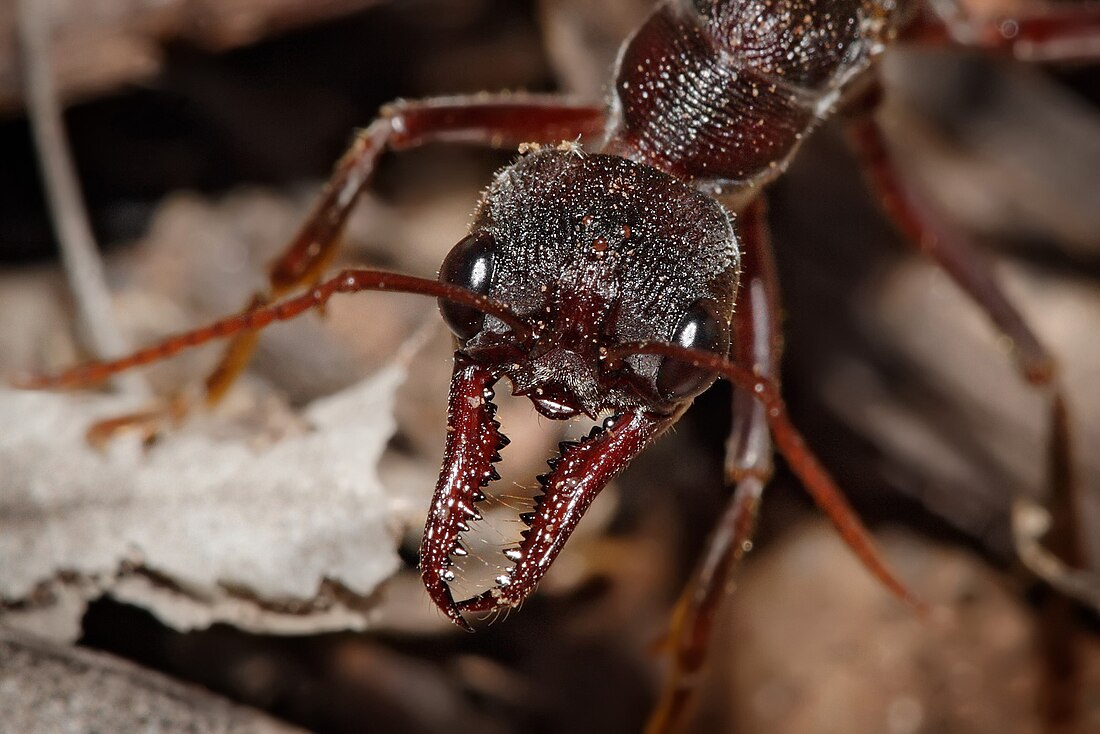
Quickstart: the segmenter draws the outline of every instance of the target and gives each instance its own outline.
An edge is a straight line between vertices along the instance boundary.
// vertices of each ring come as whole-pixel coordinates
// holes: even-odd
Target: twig
[[[53,77],[50,41],[49,3],[38,0],[18,0],[18,28],[26,98],[46,194],[61,251],[62,260],[76,307],[79,339],[87,350],[99,359],[124,354],[130,349],[115,321],[103,268],[84,206],[66,135]],[[139,375],[123,375],[112,381],[114,388],[130,394],[149,395],[147,384]]]

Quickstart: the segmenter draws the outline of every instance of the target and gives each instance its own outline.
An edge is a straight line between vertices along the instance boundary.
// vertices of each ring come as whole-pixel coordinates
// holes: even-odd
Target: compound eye
[[[442,263],[439,274],[439,280],[481,295],[487,295],[491,286],[496,245],[491,235],[484,232],[478,232],[467,236],[454,246]],[[457,304],[440,299],[438,303],[441,315],[452,331],[460,340],[465,341],[476,335],[484,327],[485,313],[474,308]]]
[[[729,344],[729,333],[727,323],[719,316],[717,304],[713,301],[705,298],[697,301],[686,311],[675,329],[670,342],[679,346],[709,351],[725,357]],[[659,368],[656,379],[656,388],[666,399],[677,401],[692,397],[706,388],[716,378],[716,374],[703,368],[667,356]]]

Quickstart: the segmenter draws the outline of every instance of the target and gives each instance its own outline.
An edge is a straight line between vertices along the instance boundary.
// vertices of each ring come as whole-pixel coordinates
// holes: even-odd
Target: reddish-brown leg
[[[744,249],[744,284],[735,319],[734,363],[704,353],[668,345],[623,345],[621,353],[646,352],[675,356],[712,369],[733,383],[735,416],[728,447],[727,474],[736,489],[693,578],[678,604],[669,638],[674,663],[662,693],[662,699],[647,728],[648,733],[675,731],[691,702],[695,678],[706,657],[715,615],[724,597],[730,574],[750,547],[761,493],[772,473],[771,452],[772,439],[804,486],[866,568],[895,594],[923,614],[927,607],[901,583],[881,558],[870,535],[837,486],[789,420],[779,391],[778,373],[782,342],[778,321],[778,286],[767,235],[765,206],[761,201],[746,211],[741,227]]]
[[[1079,567],[1085,557],[1083,536],[1077,518],[1081,518],[1079,489],[1074,479],[1073,439],[1067,401],[1060,382],[1055,359],[1041,344],[1030,327],[1000,288],[987,261],[963,233],[950,226],[899,173],[892,160],[880,129],[869,112],[852,123],[853,138],[869,177],[890,217],[906,238],[948,274],[985,311],[998,329],[1013,342],[1016,364],[1029,383],[1050,393],[1049,504],[1052,516],[1052,529],[1047,535],[1051,551],[1070,568]],[[1043,704],[1050,722],[1071,720],[1076,708],[1076,689],[1073,683],[1079,671],[1072,651],[1074,622],[1071,606],[1059,594],[1049,593],[1042,633],[1047,662],[1054,675],[1049,677]]]
[[[1035,3],[1033,7],[1018,12],[990,13],[971,17],[958,5],[939,16],[926,12],[905,31],[904,39],[927,45],[962,45],[1010,55],[1020,60],[1045,62],[1094,61],[1100,57],[1100,2]]]
[[[749,392],[735,387],[732,400],[732,424],[726,452],[726,478],[735,489],[720,520],[713,531],[699,564],[677,603],[665,643],[671,659],[659,702],[647,726],[648,734],[676,731],[692,702],[697,677],[704,664],[712,636],[714,619],[727,593],[729,579],[738,562],[750,549],[761,496],[773,473],[772,446],[764,405]],[[765,199],[760,196],[737,220],[742,249],[742,281],[733,323],[735,334],[730,356],[737,364],[750,365],[755,374],[778,382],[778,367],[783,346],[778,321],[778,285],[767,226]]]
[[[766,199],[761,194],[741,215],[738,228],[742,246],[742,287],[733,321],[734,339],[731,356],[737,364],[751,365],[754,372],[762,377],[773,379],[778,383],[783,340],[779,322],[780,304],[779,286],[768,224]],[[733,396],[731,431],[727,441],[725,470],[727,481],[734,486],[749,474],[769,478],[772,471],[772,445],[761,403],[743,390],[735,390]]]
[[[593,140],[603,134],[605,114],[602,107],[570,104],[557,97],[532,95],[481,95],[396,102],[383,108],[379,119],[357,134],[351,146],[336,165],[315,206],[289,245],[270,267],[268,290],[256,293],[245,306],[246,311],[265,305],[291,292],[317,283],[337,252],[344,225],[357,200],[370,179],[379,158],[387,150],[399,151],[434,142],[463,142],[495,147],[514,147],[525,142],[557,142],[579,138]],[[209,405],[218,402],[247,365],[256,346],[257,334],[246,331],[235,336],[218,366],[206,379],[206,400]],[[126,418],[109,421],[110,432],[129,426]],[[151,413],[146,412],[135,417],[134,424],[149,425]],[[91,430],[102,441],[106,423]]]
[[[1052,466],[1055,488],[1061,487],[1072,496],[1057,499],[1060,506],[1076,508],[1077,502],[1069,481],[1060,481],[1057,477],[1072,478],[1072,456],[1068,423],[1064,414],[1067,403],[1058,378],[1056,360],[1042,345],[1030,327],[999,286],[988,262],[966,236],[941,218],[914,187],[901,175],[890,156],[882,131],[869,113],[852,122],[853,139],[869,177],[887,213],[908,241],[941,268],[970,296],[1014,346],[1013,354],[1021,372],[1028,382],[1051,392],[1050,434],[1053,441],[1067,444],[1053,447],[1052,456],[1066,464]],[[1080,548],[1080,539],[1073,544]],[[1080,556],[1078,551],[1069,555]]]
[[[1049,384],[1055,376],[1056,362],[999,286],[988,260],[963,234],[941,218],[919,193],[900,173],[891,156],[881,129],[871,113],[859,116],[851,122],[852,138],[867,175],[887,214],[908,241],[951,277],[988,315],[1000,331],[1011,340],[1015,359],[1025,378],[1034,385]]]
[[[417,101],[399,101],[384,107],[379,118],[357,135],[352,145],[337,164],[313,210],[289,245],[269,269],[269,290],[255,294],[246,308],[258,306],[317,282],[337,252],[343,227],[359,196],[367,184],[383,151],[401,151],[434,142],[461,142],[496,147],[514,147],[525,142],[555,142],[600,136],[604,127],[604,108],[567,104],[557,97],[496,95],[488,96],[439,98]],[[217,402],[247,365],[255,346],[255,335],[246,333],[234,338],[221,362],[206,380],[207,402]]]

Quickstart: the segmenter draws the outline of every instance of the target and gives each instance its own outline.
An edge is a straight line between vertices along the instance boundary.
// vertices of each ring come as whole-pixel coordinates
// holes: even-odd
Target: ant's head
[[[441,300],[441,312],[469,357],[511,380],[515,394],[528,396],[541,414],[553,419],[639,408],[668,414],[712,384],[714,374],[670,358],[639,354],[620,361],[606,359],[608,350],[622,343],[645,341],[669,342],[726,355],[730,341],[730,322],[738,280],[739,255],[730,217],[718,203],[658,170],[612,155],[583,155],[566,146],[529,154],[499,172],[476,212],[471,233],[454,247],[442,264],[440,279],[504,303],[529,326],[528,334],[518,335],[499,319],[468,307]]]
[[[434,602],[458,625],[469,627],[462,614],[518,605],[531,593],[595,496],[635,456],[674,421],[696,395],[716,379],[714,373],[691,363],[630,348],[640,343],[661,342],[727,355],[740,258],[729,215],[719,204],[656,169],[611,155],[582,156],[570,148],[536,152],[501,170],[482,200],[470,232],[447,256],[440,271],[441,282],[494,303],[496,316],[481,304],[441,299],[440,310],[460,343],[449,398],[447,448],[421,548],[421,576]],[[507,442],[495,417],[493,385],[507,374],[515,394],[528,396],[541,414],[556,419],[607,413],[611,416],[579,441],[563,442],[547,473],[537,477],[542,490],[531,511],[519,515],[527,527],[518,546],[502,549],[509,565],[495,580],[494,587],[477,596],[456,602],[449,585],[457,579],[456,558],[467,554],[463,535],[481,516],[475,503],[486,498],[483,489],[500,477],[493,466]]]

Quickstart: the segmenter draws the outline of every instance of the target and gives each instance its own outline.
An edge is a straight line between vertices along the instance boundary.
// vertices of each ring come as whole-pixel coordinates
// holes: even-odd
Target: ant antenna
[[[653,354],[682,361],[715,372],[752,396],[764,406],[767,420],[776,445],[815,502],[827,516],[843,539],[867,569],[896,596],[922,616],[928,615],[929,607],[897,577],[881,556],[870,533],[862,523],[832,477],[807,446],[806,442],[790,420],[777,383],[714,353],[663,342],[640,341],[622,344],[608,350],[607,358],[615,363],[630,355]]]
[[[296,297],[251,309],[240,314],[218,320],[206,326],[172,336],[158,343],[114,360],[90,362],[55,375],[32,375],[14,380],[16,387],[28,389],[44,389],[81,386],[100,382],[117,373],[171,357],[183,350],[245,331],[258,331],[275,322],[289,320],[309,310],[321,307],[338,293],[353,293],[366,290],[400,292],[434,297],[472,308],[495,317],[510,327],[518,340],[525,341],[531,333],[527,324],[515,314],[507,304],[449,283],[401,274],[369,269],[349,269],[315,286],[308,292]]]

